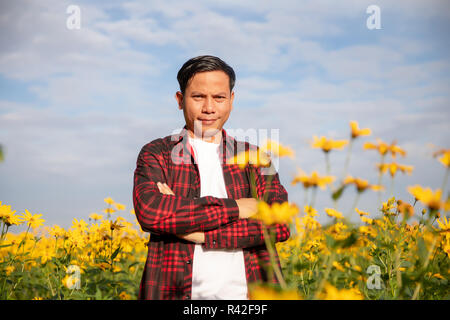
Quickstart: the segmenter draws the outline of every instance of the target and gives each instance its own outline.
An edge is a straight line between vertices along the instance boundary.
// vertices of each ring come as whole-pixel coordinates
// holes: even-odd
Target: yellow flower
[[[354,121],[350,121],[351,133],[352,140],[360,136],[370,135],[371,134],[371,130],[369,128],[359,129],[358,122]]]
[[[263,152],[268,152],[275,156],[282,157],[287,156],[291,158],[295,157],[294,156],[294,151],[289,147],[284,146],[277,142],[269,139],[263,145],[260,150]]]
[[[118,211],[125,210],[126,206],[122,204],[118,203],[114,203],[114,205]]]
[[[312,172],[311,176],[306,175],[302,170],[299,170],[299,172],[294,178],[292,182],[292,186],[300,182],[303,184],[304,188],[315,187],[320,187],[323,191],[326,187],[326,185],[330,184],[335,180],[335,176],[321,176],[315,171]]]
[[[43,215],[41,214],[37,214],[33,215],[27,210],[25,210],[25,213],[22,213],[22,217],[20,217],[20,219],[33,229],[38,227],[42,225],[45,220],[39,218]]]
[[[359,193],[364,191],[369,188],[375,191],[379,191],[384,189],[384,187],[380,185],[373,185],[369,184],[367,180],[365,180],[358,178],[354,178],[351,176],[347,176],[344,181],[344,184],[353,184],[356,186],[357,190]]]
[[[270,166],[270,162],[271,162],[270,158],[267,153],[263,152],[260,149],[256,150],[242,151],[232,158],[227,160],[227,164],[233,165],[237,164],[242,171],[245,167],[249,164],[260,167],[266,167]]]
[[[104,199],[104,202],[110,205],[113,205],[114,204],[114,200],[112,198],[108,197]]]
[[[442,157],[438,159],[445,167],[449,168],[450,166],[450,149],[446,150],[444,151],[446,152],[444,152]]]
[[[341,149],[346,145],[348,144],[348,140],[336,140],[328,139],[322,135],[319,139],[317,136],[313,136],[313,141],[311,144],[312,148],[317,148],[321,149],[326,153],[334,149]]]
[[[342,219],[344,218],[341,212],[338,211],[334,209],[330,208],[325,208],[325,212],[326,212],[328,216],[333,217],[337,219]]]
[[[385,173],[389,170],[391,177],[394,177],[397,171],[398,170],[402,171],[400,172],[411,174],[414,168],[413,166],[403,165],[393,162],[391,163],[385,163],[377,164],[377,166],[382,175],[383,174]]]
[[[406,151],[405,151],[401,148],[397,146],[395,141],[389,145],[378,138],[376,139],[377,143],[373,143],[369,142],[364,143],[363,148],[364,150],[373,149],[377,150],[382,156],[386,155],[389,151],[394,159],[395,158],[397,153],[401,154],[402,156],[406,156]]]
[[[447,220],[447,217],[443,217],[438,219],[437,218],[437,222],[439,226],[441,231],[446,231],[444,232],[450,231],[450,221]],[[442,222],[441,220],[442,218]]]
[[[338,270],[342,272],[345,272],[345,270],[343,266],[338,262],[337,261],[333,261],[332,265]]]
[[[264,224],[269,225],[280,223],[288,223],[292,222],[292,219],[299,211],[298,207],[287,202],[281,203],[283,204],[278,203],[274,203],[270,205],[263,201],[259,201],[258,204],[258,212],[251,217],[255,219],[261,220]]]
[[[304,207],[304,211],[308,216],[313,217],[317,216],[317,210],[314,208],[310,206],[306,205]]]
[[[118,219],[117,220],[113,222],[111,220],[110,225],[110,229],[113,230],[120,229],[124,227],[123,225],[120,225]]]
[[[102,211],[107,214],[110,214],[115,212],[117,211],[113,208],[105,208],[107,209],[103,209]]]
[[[0,200],[0,221],[2,220],[7,226],[16,225],[22,224],[21,223],[21,218],[19,215],[15,215],[16,210],[12,211],[10,205],[2,205],[2,203]]]
[[[269,287],[263,286],[255,286],[250,288],[249,296],[251,300],[301,300],[302,298],[299,293],[295,290],[291,290],[279,291]]]
[[[397,211],[401,213],[406,218],[412,217],[414,214],[414,207],[407,203],[401,200],[398,200],[397,203]]]
[[[359,290],[355,288],[349,289],[342,289],[340,290],[328,283],[327,283],[324,288],[324,292],[318,296],[320,297],[318,298],[325,300],[362,300],[363,296]]]
[[[442,207],[445,211],[450,210],[450,201],[448,200],[445,202],[441,202],[441,198],[442,190],[438,189],[434,192],[429,188],[423,188],[419,185],[417,185],[408,187],[409,193],[413,195],[416,199],[420,201],[424,204],[431,210],[440,210]]]
[[[368,224],[373,224],[373,219],[362,216],[360,216],[360,219],[364,222]]]
[[[57,225],[54,225],[53,227],[49,229],[49,233],[50,235],[55,237],[56,238],[63,237],[65,234],[66,233],[64,229]]]
[[[69,289],[73,289],[74,288],[77,281],[77,278],[71,275],[67,274],[62,280],[62,284]]]
[[[355,208],[355,210],[359,215],[360,217],[369,215],[369,213],[367,212],[362,211],[357,208]]]
[[[5,267],[6,275],[10,275],[12,271],[13,272],[15,268],[13,265],[10,265]]]
[[[123,291],[119,294],[119,298],[122,300],[130,300],[131,298],[131,296],[125,292]]]
[[[82,219],[81,219],[78,221],[75,217],[72,222],[72,226],[71,229],[78,230],[78,231],[83,232],[87,230],[87,223]]]
[[[89,217],[90,218],[93,220],[95,220],[95,221],[103,219],[103,215],[100,215],[96,213],[92,213]]]

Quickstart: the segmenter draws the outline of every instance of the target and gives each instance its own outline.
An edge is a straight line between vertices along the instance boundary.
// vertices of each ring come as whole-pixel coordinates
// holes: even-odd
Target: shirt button
[[[216,240],[213,240],[213,244],[216,245]]]
[[[185,298],[186,299],[190,299],[190,295],[186,295]]]
[[[189,264],[191,263],[191,260],[187,260],[186,263]]]

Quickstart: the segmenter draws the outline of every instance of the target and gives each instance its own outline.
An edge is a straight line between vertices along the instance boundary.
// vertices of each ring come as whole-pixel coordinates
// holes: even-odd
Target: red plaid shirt
[[[262,175],[259,167],[247,166],[243,171],[236,164],[228,165],[227,161],[239,152],[254,147],[246,142],[241,142],[234,139],[223,130],[220,150],[223,172],[228,198],[218,198],[210,196],[200,197],[200,178],[187,137],[187,129],[184,128],[181,133],[152,141],[143,147],[138,157],[134,178],[133,200],[136,216],[143,230],[151,233],[148,245],[148,255],[140,286],[139,299],[191,299],[192,273],[192,266],[195,244],[177,237],[177,235],[200,231],[205,233],[204,248],[212,248],[243,249],[247,283],[272,279],[276,284],[276,277],[268,275],[265,267],[270,262],[269,255],[264,242],[262,222],[254,219],[239,219],[239,209],[234,199],[252,198],[250,184],[250,170],[255,170],[257,198],[262,198],[266,190],[267,175]],[[281,184],[276,172],[268,188],[268,203],[287,201],[287,192]],[[275,235],[274,242],[286,241],[291,234],[287,224],[277,224],[269,227],[271,232]],[[161,194],[156,184],[158,181],[167,184],[176,196]],[[280,265],[278,256],[275,257]]]

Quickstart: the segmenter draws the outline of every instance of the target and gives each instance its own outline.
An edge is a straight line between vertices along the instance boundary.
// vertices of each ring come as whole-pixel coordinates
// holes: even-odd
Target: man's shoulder
[[[170,135],[161,138],[157,138],[147,143],[141,148],[141,152],[159,153],[164,152],[170,151],[173,147],[174,143],[178,141],[178,135]]]

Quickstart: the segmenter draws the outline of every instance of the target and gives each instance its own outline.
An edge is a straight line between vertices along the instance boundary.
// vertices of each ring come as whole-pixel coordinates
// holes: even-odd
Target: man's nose
[[[214,113],[215,110],[214,101],[212,97],[207,96],[205,100],[204,100],[205,102],[203,106],[203,110],[202,111],[206,113]]]

